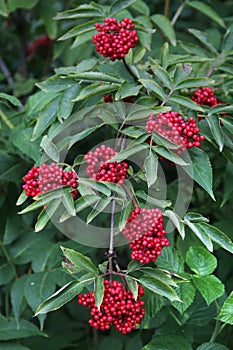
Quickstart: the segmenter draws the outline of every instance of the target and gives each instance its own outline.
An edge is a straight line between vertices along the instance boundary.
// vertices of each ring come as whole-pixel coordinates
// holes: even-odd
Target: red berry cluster
[[[77,179],[77,174],[73,171],[65,171],[54,163],[50,165],[44,163],[39,167],[34,167],[24,176],[23,180],[25,183],[22,188],[26,191],[26,195],[34,197],[45,192],[59,187],[66,186],[71,186],[73,190],[72,193],[73,198],[75,198],[78,192],[77,187],[78,186]]]
[[[136,301],[131,291],[126,291],[120,283],[114,280],[111,285],[108,280],[104,280],[104,294],[103,301],[100,307],[100,311],[97,307],[95,303],[94,293],[92,291],[87,294],[81,295],[83,294],[78,294],[78,303],[86,306],[91,309],[91,314],[93,318],[89,319],[89,324],[96,329],[99,329],[103,331],[110,329],[112,324],[115,326],[116,330],[121,332],[123,334],[130,332],[136,328],[136,324],[140,324],[141,321],[145,312],[143,306],[145,302],[139,299],[144,295],[144,289],[139,284],[138,289],[138,297]]]
[[[130,49],[131,48],[135,47],[138,38],[136,30],[131,30],[135,27],[131,19],[126,18],[119,23],[117,22],[116,18],[106,18],[103,25],[99,23],[96,23],[95,26],[99,33],[93,36],[93,42],[96,46],[96,51],[103,55],[105,58],[108,57],[113,61],[117,59],[123,59]]]
[[[84,157],[88,165],[86,169],[88,176],[92,179],[99,181],[113,182],[115,183],[122,184],[127,176],[128,164],[125,162],[106,162],[118,153],[113,150],[113,149],[104,145],[99,146],[94,152],[90,151]]]
[[[103,98],[104,102],[106,103],[110,102],[108,103],[111,103],[113,102],[113,98],[112,94],[108,94],[110,95],[105,95]]]
[[[150,114],[146,125],[146,129],[151,135],[154,131],[162,135],[172,142],[180,146],[176,151],[176,153],[180,154],[184,152],[188,148],[196,147],[200,147],[200,142],[206,138],[202,135],[198,135],[200,130],[197,126],[196,122],[194,118],[189,118],[186,122],[183,116],[180,116],[178,112],[169,111],[165,113],[160,113],[156,115]]]
[[[27,56],[31,56],[38,48],[44,48],[46,49],[50,47],[52,43],[52,42],[51,38],[47,35],[44,35],[36,39],[30,44],[28,45],[27,50]]]
[[[196,90],[191,98],[193,101],[200,105],[205,105],[211,107],[218,105],[219,103],[217,99],[214,95],[214,91],[211,88],[207,87],[201,87],[200,89]]]
[[[131,257],[133,260],[137,260],[141,263],[155,262],[157,257],[161,255],[161,251],[164,246],[169,246],[169,242],[167,238],[165,238],[165,230],[164,230],[162,213],[159,209],[155,209],[135,208],[131,213],[122,232],[122,233],[130,242],[130,247],[132,250]]]

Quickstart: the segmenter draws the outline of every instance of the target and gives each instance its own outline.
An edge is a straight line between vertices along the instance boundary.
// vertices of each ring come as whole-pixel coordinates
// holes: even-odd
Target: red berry
[[[106,330],[110,329],[111,325],[115,326],[116,330],[120,331],[123,334],[125,334],[136,328],[136,323],[140,324],[143,317],[145,311],[143,307],[144,303],[145,302],[139,299],[144,295],[144,289],[138,284],[138,297],[136,301],[132,293],[132,292],[124,289],[120,282],[114,280],[111,285],[108,280],[104,280],[104,295],[102,303],[99,311],[95,303],[94,293],[92,291],[87,294],[81,295],[83,294],[78,294],[78,303],[86,306],[91,309],[90,313],[92,317],[89,321],[89,324],[96,329]]]
[[[93,42],[96,46],[96,51],[103,55],[105,57],[109,57],[112,61],[117,60],[123,59],[130,49],[131,48],[135,47],[136,43],[138,40],[137,32],[133,29],[134,27],[132,20],[126,18],[119,23],[117,22],[116,18],[106,18],[103,25],[98,23],[94,24],[99,33],[93,36]]]
[[[86,169],[87,175],[92,179],[99,181],[113,182],[115,183],[122,184],[127,176],[128,164],[125,162],[106,162],[118,153],[113,150],[113,149],[104,145],[102,145],[99,147],[95,149],[97,150],[88,152],[84,157],[88,165]]]
[[[136,208],[131,213],[122,232],[122,233],[130,242],[130,247],[132,250],[131,258],[134,260],[138,260],[140,263],[144,263],[155,262],[157,257],[161,254],[161,251],[164,246],[168,246],[169,242],[167,238],[165,238],[165,229],[164,231],[162,212],[158,209],[152,209]]]
[[[68,186],[72,187],[72,197],[75,198],[78,193],[77,186],[78,188],[77,178],[77,174],[73,171],[65,171],[54,163],[50,165],[44,163],[39,167],[34,167],[24,176],[23,180],[25,183],[22,188],[26,191],[26,195],[34,197],[47,191],[60,187],[64,186]]]

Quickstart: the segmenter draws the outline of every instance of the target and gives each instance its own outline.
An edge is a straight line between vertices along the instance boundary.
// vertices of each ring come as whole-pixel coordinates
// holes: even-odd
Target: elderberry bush
[[[80,1],[30,1],[0,1],[1,29],[0,86],[1,149],[0,154],[0,204],[2,216],[0,226],[0,283],[1,287],[0,310],[0,349],[28,350],[69,350],[73,349],[102,350],[150,350],[155,349],[180,350],[232,350],[232,258],[233,248],[231,227],[232,205],[232,145],[233,122],[232,80],[233,30],[231,1],[215,1],[146,2],[141,0],[88,2]]]

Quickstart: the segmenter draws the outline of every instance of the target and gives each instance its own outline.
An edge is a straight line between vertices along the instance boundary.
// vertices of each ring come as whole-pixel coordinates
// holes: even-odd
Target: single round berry
[[[95,303],[94,293],[92,291],[87,294],[78,294],[78,303],[83,305],[91,309],[90,313],[92,317],[89,321],[89,323],[93,328],[102,330],[103,331],[110,329],[111,325],[114,325],[117,331],[119,331],[123,334],[130,332],[136,328],[136,324],[140,324],[145,312],[143,307],[144,301],[140,299],[144,294],[144,289],[138,284],[138,296],[136,301],[131,291],[124,289],[120,282],[114,280],[111,284],[109,280],[104,280],[104,297],[99,310]]]
[[[174,150],[177,154],[181,154],[188,148],[196,147],[200,147],[200,142],[206,138],[202,135],[198,135],[200,130],[197,126],[196,122],[194,118],[190,118],[186,121],[183,116],[180,116],[178,112],[170,111],[164,113],[160,113],[156,115],[152,114],[149,115],[149,119],[146,124],[146,130],[151,134],[156,132],[179,146],[178,148]]]
[[[78,188],[77,178],[77,174],[73,171],[65,171],[60,167],[59,167],[53,162],[50,166],[44,163],[39,167],[34,167],[24,176],[23,180],[25,183],[22,188],[26,191],[26,195],[34,197],[38,195],[53,189],[64,186],[70,186],[72,189],[72,197],[75,198],[78,193],[77,186]]]
[[[130,242],[130,247],[132,250],[131,257],[133,260],[137,260],[141,263],[155,262],[158,256],[161,255],[161,251],[164,246],[168,246],[169,242],[167,238],[165,238],[165,230],[164,230],[162,213],[159,209],[155,209],[135,208],[131,213],[122,232],[122,233]]]
[[[99,181],[113,182],[115,183],[122,184],[127,177],[128,165],[126,162],[107,162],[118,153],[113,150],[113,149],[104,145],[100,146],[93,151],[88,152],[84,157],[88,165],[86,169],[87,174],[91,179]]]
[[[103,55],[105,58],[108,57],[113,61],[123,59],[130,49],[131,48],[135,47],[136,43],[138,39],[137,33],[134,27],[133,21],[127,18],[118,23],[116,18],[106,18],[103,25],[99,23],[96,23],[95,26],[98,31],[98,34],[93,35],[93,42],[96,46],[96,51]]]

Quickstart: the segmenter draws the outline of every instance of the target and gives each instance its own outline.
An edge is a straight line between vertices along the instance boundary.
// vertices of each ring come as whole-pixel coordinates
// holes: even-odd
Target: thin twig
[[[3,60],[1,56],[0,57],[0,68],[5,76],[9,85],[10,86],[14,85],[14,81],[8,68]]]
[[[170,0],[165,0],[164,12],[164,16],[168,18],[169,16],[170,4]]]
[[[171,25],[174,26],[177,20],[181,14],[183,10],[186,5],[187,1],[188,2],[187,0],[185,1],[180,5],[171,21]]]
[[[139,206],[134,196],[128,188],[123,184],[122,185],[123,189],[126,191],[133,203],[135,208],[138,208]]]
[[[219,64],[222,58],[222,54],[219,54],[219,55],[216,60],[215,62],[208,73],[207,73],[206,77],[209,78],[212,74]]]

